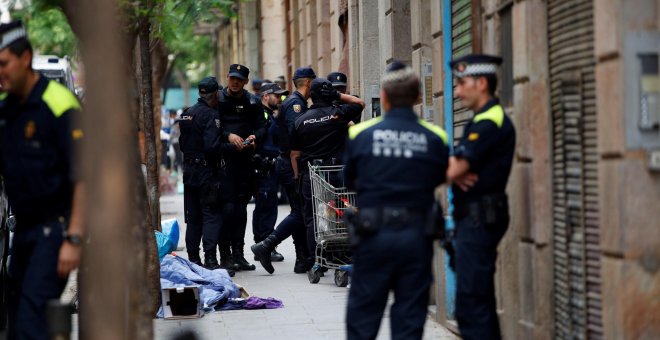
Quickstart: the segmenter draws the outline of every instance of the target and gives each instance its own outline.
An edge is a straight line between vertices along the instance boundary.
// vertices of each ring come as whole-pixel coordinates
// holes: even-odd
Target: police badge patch
[[[295,104],[294,106],[293,104],[293,108],[296,113],[300,113],[301,111],[301,105]]]
[[[217,128],[220,128],[221,124],[219,119],[215,119],[215,123]]]

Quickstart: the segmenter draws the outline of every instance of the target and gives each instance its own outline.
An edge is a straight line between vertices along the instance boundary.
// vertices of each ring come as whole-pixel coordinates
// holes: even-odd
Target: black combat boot
[[[294,273],[299,274],[303,274],[307,272],[314,264],[314,257],[310,256],[309,253],[304,246],[300,246],[296,245],[296,259],[294,267]]]
[[[232,244],[232,258],[234,262],[234,271],[252,271],[256,269],[255,265],[251,264],[245,259],[243,245],[241,244]]]
[[[282,254],[276,251],[278,250],[274,249],[271,253],[271,261],[274,262],[283,262],[284,260],[284,258]]]
[[[211,253],[205,253],[205,257],[204,266],[206,269],[213,270],[220,268],[215,252]]]
[[[234,263],[233,263],[230,249],[230,245],[227,243],[222,243],[219,245],[220,255],[220,268],[233,271],[234,267]]]
[[[259,261],[263,268],[270,274],[274,273],[274,268],[271,263],[272,261],[271,254],[274,250],[276,246],[279,242],[276,236],[271,234],[263,241],[251,246],[251,251],[254,253],[255,257],[259,258]]]
[[[201,259],[199,255],[199,251],[195,252],[188,252],[188,259],[190,262],[203,267]]]

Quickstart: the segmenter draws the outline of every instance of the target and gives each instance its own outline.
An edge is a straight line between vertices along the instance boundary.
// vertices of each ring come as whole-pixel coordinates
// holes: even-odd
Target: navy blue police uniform
[[[79,112],[80,106],[76,97],[65,87],[54,81],[50,81],[42,75],[24,102],[11,94],[7,95],[0,117],[0,166],[9,202],[17,223],[12,243],[9,270],[9,307],[8,311],[9,339],[49,339],[45,310],[48,300],[59,299],[68,279],[59,277],[57,271],[59,254],[67,227],[72,207],[74,186],[80,179],[73,162],[73,153],[83,135],[82,130],[73,127],[74,116]]]
[[[230,227],[221,236],[220,248],[221,254],[228,253],[230,247],[235,270],[253,270],[257,268],[244,260],[244,241],[247,224],[247,205],[257,190],[257,183],[252,160],[255,149],[251,147],[246,147],[239,151],[232,143],[226,143],[223,148],[225,152],[224,156],[229,183],[227,189],[232,198],[233,206],[227,220]],[[246,90],[241,90],[240,94],[231,94],[226,87],[220,94],[219,107],[220,117],[223,127],[227,132],[235,134],[244,139],[253,134],[256,138],[255,144],[259,145],[263,140],[266,133],[266,121],[260,99]],[[249,69],[242,65],[234,64],[230,66],[229,76],[247,79],[249,74]]]
[[[328,74],[327,79],[331,82],[333,87],[342,93],[347,94],[348,80],[346,74],[339,72],[332,72]],[[361,119],[361,115],[359,115],[352,119],[352,123],[356,124],[360,123]]]
[[[290,157],[291,147],[290,138],[290,134],[295,128],[295,121],[308,110],[307,100],[300,92],[296,91],[287,97],[280,107],[277,122],[279,130],[278,139],[280,154],[276,162],[276,169],[278,180],[285,190],[289,203],[291,209],[289,214],[277,227],[274,233],[278,243],[292,235],[296,251],[298,260],[309,257],[306,244],[306,231],[303,218],[302,202],[297,193]],[[294,81],[301,78],[316,78],[314,71],[310,68],[300,68],[296,70],[293,79]],[[298,272],[304,272],[307,270],[298,270]]]
[[[347,340],[376,338],[390,290],[394,291],[395,301],[391,308],[391,339],[421,339],[426,318],[430,284],[432,280],[433,230],[429,230],[427,219],[435,201],[434,189],[445,181],[449,152],[446,133],[440,128],[420,119],[411,107],[394,107],[382,117],[375,118],[349,128],[349,141],[346,147],[344,177],[349,190],[355,190],[357,194],[357,204],[360,208],[357,219],[351,228],[353,251],[353,274],[347,309]],[[399,62],[394,62],[383,79],[392,71],[410,77],[414,76],[413,70]],[[397,81],[395,77],[386,81]]]
[[[216,257],[216,249],[223,223],[222,211],[227,206],[227,197],[222,197],[224,172],[222,168],[222,142],[227,139],[227,134],[221,128],[217,107],[210,107],[203,98],[199,98],[197,103],[183,112],[179,121],[180,129],[180,147],[184,157],[183,171],[185,220],[187,225],[185,240],[189,258],[192,262],[200,264],[199,249],[200,241],[202,241],[205,255],[206,265],[215,265]],[[219,86],[214,77],[207,77],[199,83],[200,93],[209,93],[219,90]]]
[[[277,174],[274,168],[274,164],[279,154],[279,148],[277,144],[277,139],[278,127],[274,117],[274,111],[267,106],[264,106],[264,118],[266,118],[266,133],[263,140],[257,147],[256,154],[260,155],[258,167],[260,176],[257,193],[255,197],[255,209],[253,213],[253,231],[255,243],[259,243],[267,237],[274,231],[277,218],[278,206],[278,187]]]
[[[455,150],[454,157],[468,161],[470,168],[470,172],[478,175],[478,182],[466,192],[457,186],[453,186],[456,228],[455,238],[457,287],[456,306],[456,315],[462,339],[497,339],[501,337],[496,308],[494,277],[496,268],[497,246],[508,228],[509,218],[507,197],[505,191],[512,164],[516,140],[514,126],[495,97],[477,111],[466,127],[462,138]],[[467,76],[487,73],[495,74],[495,69],[501,59],[488,56],[471,55],[451,62],[456,76]]]
[[[361,114],[363,109],[361,105],[353,104],[333,105],[331,98],[324,98],[321,92],[323,86],[331,87],[331,83],[323,78],[316,78],[312,83],[312,98],[314,105],[305,113],[296,120],[294,129],[291,134],[291,149],[302,153],[299,161],[302,177],[301,195],[303,199],[303,215],[307,233],[307,246],[310,254],[315,254],[316,244],[314,230],[314,223],[310,173],[308,164],[333,165],[341,165],[343,154],[348,134],[348,123]],[[341,178],[332,178],[331,184],[337,187],[343,186]]]

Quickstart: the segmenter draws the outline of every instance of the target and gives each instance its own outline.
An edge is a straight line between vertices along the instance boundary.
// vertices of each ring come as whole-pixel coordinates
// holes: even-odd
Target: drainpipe
[[[453,77],[449,63],[452,58],[452,27],[451,0],[443,0],[442,7],[443,56],[444,66],[444,108],[445,128],[449,142],[450,154],[453,152]],[[447,319],[454,319],[456,284],[455,273],[449,268],[449,258],[445,255],[445,281],[446,301]],[[452,201],[453,197],[451,186],[447,191],[448,203],[447,220],[446,226],[448,230],[454,230],[453,211],[454,209]]]

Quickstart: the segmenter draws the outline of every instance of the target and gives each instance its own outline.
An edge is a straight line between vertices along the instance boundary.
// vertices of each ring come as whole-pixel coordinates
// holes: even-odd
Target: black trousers
[[[432,241],[424,234],[424,223],[420,221],[403,225],[382,226],[375,234],[362,237],[360,244],[353,250],[353,274],[346,313],[347,331],[347,339],[351,340],[376,339],[390,290],[394,292],[395,301],[391,308],[391,339],[421,339],[427,315],[429,298],[429,289],[432,278]]]
[[[292,236],[296,249],[306,249],[306,229],[303,219],[302,202],[296,188],[296,184],[293,178],[293,170],[291,166],[290,158],[280,156],[276,162],[276,169],[278,181],[284,186],[288,201],[291,209],[290,212],[276,228],[273,233],[277,238],[280,243],[290,236]]]
[[[274,230],[276,223],[278,212],[278,187],[277,174],[273,168],[265,177],[259,179],[259,187],[255,197],[255,207],[252,220],[253,234],[255,243],[259,243],[270,235]]]
[[[508,219],[492,225],[485,225],[468,216],[457,221],[455,248],[456,253],[456,283],[457,289],[455,314],[462,338],[466,340],[475,339],[501,339],[501,334],[496,309],[494,277],[496,269],[497,247],[508,227]]]
[[[59,299],[67,283],[67,279],[58,277],[57,270],[59,253],[63,240],[63,233],[66,229],[66,225],[58,220],[54,220],[35,225],[22,225],[19,219],[12,243],[9,271],[8,320],[8,334],[7,339],[49,339],[45,310],[48,300]]]
[[[220,236],[221,242],[229,242],[236,247],[243,247],[247,224],[247,207],[250,200],[256,191],[256,183],[254,175],[254,169],[250,159],[246,156],[241,154],[230,157],[226,160],[226,176],[227,176],[225,189],[230,202],[232,206],[228,215],[226,215],[226,223],[227,227]]]
[[[204,198],[206,186],[199,187],[197,186],[184,185],[184,199],[185,221],[187,225],[185,238],[187,253],[192,254],[199,255],[200,240],[203,245],[203,250],[206,254],[215,255],[216,251],[215,248],[219,241],[220,234],[223,228],[223,216],[226,210],[230,209],[230,205],[219,200],[217,204],[209,204]]]

